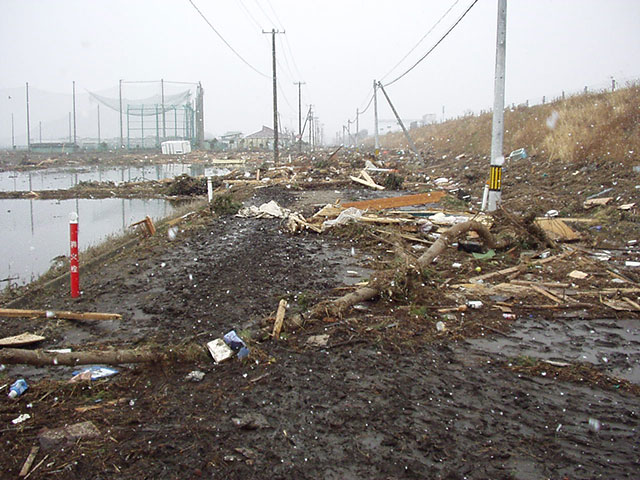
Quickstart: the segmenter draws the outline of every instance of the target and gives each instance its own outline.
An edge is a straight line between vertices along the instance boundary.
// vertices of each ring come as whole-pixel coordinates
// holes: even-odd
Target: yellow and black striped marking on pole
[[[490,172],[489,189],[495,191],[501,191],[502,167],[500,166],[490,166]]]

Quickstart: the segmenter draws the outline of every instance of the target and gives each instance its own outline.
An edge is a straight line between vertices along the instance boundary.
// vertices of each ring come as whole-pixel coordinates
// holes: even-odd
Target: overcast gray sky
[[[262,29],[286,29],[286,35],[277,35],[280,93],[279,104],[283,126],[297,130],[297,89],[292,82],[303,81],[303,111],[312,103],[329,140],[367,103],[373,79],[383,78],[453,4],[451,12],[399,67],[384,79],[390,81],[421,57],[474,0],[315,0],[193,0],[206,17],[247,62],[267,76],[261,76],[238,59],[211,30],[187,0],[113,0],[107,1],[61,0],[56,1],[0,0],[0,62],[2,66],[0,89],[24,88],[25,81],[36,89],[69,94],[74,79],[79,92],[106,90],[117,96],[118,79],[201,81],[205,91],[205,131],[218,135],[232,129],[250,133],[272,124],[271,55],[270,36],[262,34]],[[508,0],[506,103],[534,102],[588,86],[606,87],[613,77],[621,81],[640,77],[640,0]],[[458,26],[429,57],[405,77],[387,89],[403,118],[417,119],[428,113],[455,115],[492,106],[497,0],[480,0]],[[11,111],[24,111],[22,92],[17,98],[0,100],[0,137],[7,139]],[[361,128],[373,129],[372,107],[361,117]],[[39,116],[65,119],[66,111],[50,113],[41,106]],[[393,116],[380,99],[382,119]]]

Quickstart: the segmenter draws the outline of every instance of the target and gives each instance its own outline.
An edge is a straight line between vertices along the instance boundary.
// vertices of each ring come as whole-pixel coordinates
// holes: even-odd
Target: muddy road
[[[586,332],[567,326],[547,343],[556,343],[557,353],[549,353],[530,333],[538,328],[551,338],[553,330],[546,319],[531,317],[499,326],[501,330],[468,330],[468,337],[484,337],[477,341],[437,331],[435,318],[410,314],[406,303],[392,297],[361,305],[343,318],[317,319],[301,327],[287,328],[281,341],[262,341],[261,326],[274,315],[279,299],[288,298],[291,313],[304,310],[320,299],[337,296],[394,256],[385,243],[363,245],[344,236],[287,233],[278,219],[214,218],[206,210],[184,221],[171,236],[166,229],[126,251],[118,251],[107,261],[81,276],[82,298],[70,301],[67,284],[28,295],[19,307],[122,313],[123,320],[86,323],[63,321],[0,319],[0,332],[5,336],[30,331],[48,337],[39,347],[83,349],[148,347],[177,349],[189,343],[202,345],[234,328],[245,336],[251,349],[250,358],[216,365],[210,358],[195,355],[193,361],[121,367],[117,376],[89,383],[67,384],[74,367],[5,367],[2,385],[21,375],[29,379],[31,387],[18,401],[2,400],[0,408],[3,476],[14,479],[42,430],[91,420],[101,434],[97,437],[39,451],[31,478],[239,478],[326,479],[467,478],[522,479],[635,478],[640,465],[639,434],[640,395],[636,383],[596,383],[587,369],[583,378],[563,378],[551,364],[545,369],[535,358],[575,361]],[[607,336],[607,351],[597,357],[597,371],[615,377],[626,360],[633,365],[640,353],[637,318],[630,316],[622,328],[631,329],[626,343]],[[244,203],[257,205],[272,199],[295,209],[308,209],[338,195],[348,199],[353,193],[328,191],[294,192],[278,186],[258,190]],[[477,321],[489,326],[500,314],[488,309],[457,317],[460,323]],[[193,369],[206,373],[200,383],[185,379]],[[24,412],[32,417],[16,426],[10,422]],[[424,284],[425,293],[437,301],[438,290]]]

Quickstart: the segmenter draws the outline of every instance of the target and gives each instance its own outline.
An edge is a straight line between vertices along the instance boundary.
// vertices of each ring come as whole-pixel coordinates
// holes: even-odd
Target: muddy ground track
[[[369,478],[633,478],[639,466],[638,436],[640,397],[629,392],[555,380],[551,375],[523,375],[506,368],[507,357],[475,350],[463,341],[423,341],[423,333],[433,340],[434,325],[406,323],[407,315],[390,299],[379,300],[341,320],[316,321],[284,342],[256,344],[250,362],[211,363],[126,367],[114,378],[77,386],[48,381],[37,382],[19,403],[2,403],[1,417],[6,424],[22,412],[32,413],[30,423],[2,429],[3,450],[0,456],[5,475],[15,476],[42,428],[90,420],[101,430],[101,438],[53,451],[31,478]],[[151,240],[83,278],[84,297],[75,303],[66,299],[66,286],[29,301],[46,300],[46,308],[121,312],[126,321],[88,326],[61,321],[47,328],[51,338],[46,345],[130,345],[151,342],[165,346],[195,339],[205,342],[233,328],[241,329],[273,314],[279,298],[290,296],[292,305],[302,291],[321,299],[332,294],[344,269],[362,267],[363,258],[351,257],[350,243],[312,234],[294,237],[281,232],[279,220],[252,220],[224,217],[180,233],[176,242]],[[298,195],[265,188],[249,201],[258,204],[276,197],[283,204],[292,204]],[[2,320],[2,331],[8,335],[40,326],[35,320],[17,324]],[[308,347],[305,340],[315,334],[330,334],[329,348]],[[207,373],[201,383],[187,382],[183,377],[196,367]],[[102,404],[102,408],[79,414],[74,407]],[[603,422],[598,433],[589,429],[588,418]],[[55,376],[68,376],[70,370],[58,366]],[[119,399],[124,401],[111,407],[106,402]]]

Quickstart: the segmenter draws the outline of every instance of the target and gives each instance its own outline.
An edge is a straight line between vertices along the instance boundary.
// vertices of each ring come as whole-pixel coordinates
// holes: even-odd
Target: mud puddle
[[[622,378],[640,385],[640,321],[631,319],[618,320],[614,319],[588,320],[570,319],[559,321],[549,321],[542,319],[523,319],[516,322],[512,331],[506,336],[493,336],[489,338],[474,339],[468,341],[474,350],[499,354],[514,357],[529,357],[569,363],[589,363],[603,368],[614,376]]]

